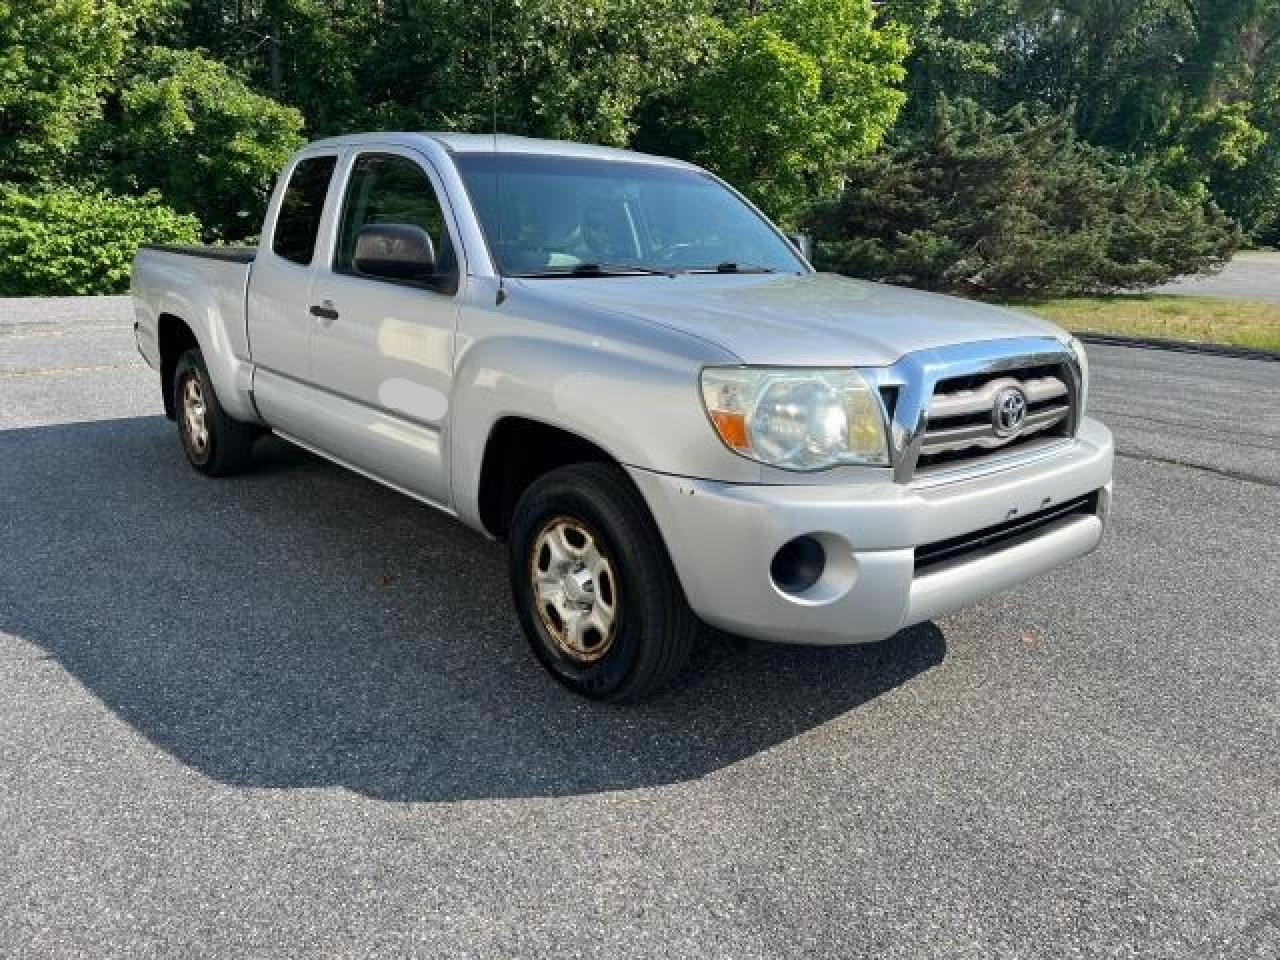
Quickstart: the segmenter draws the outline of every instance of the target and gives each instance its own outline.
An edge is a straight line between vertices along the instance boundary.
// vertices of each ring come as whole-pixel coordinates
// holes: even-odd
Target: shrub
[[[1069,296],[1156,284],[1176,276],[1219,268],[1242,241],[1239,229],[1209,200],[1185,196],[1155,179],[1143,165],[1126,164],[1110,153],[1077,140],[1067,119],[1031,116],[1019,107],[997,118],[970,101],[941,102],[925,130],[849,167],[846,186],[838,198],[813,210],[809,218],[820,267],[934,290],[1008,296]]]
[[[135,198],[63,187],[28,193],[12,185],[0,185],[0,296],[31,295],[76,295],[120,292],[127,289],[132,259],[140,243],[193,243],[199,238],[200,226],[194,216],[180,214],[163,205],[154,193]]]
[[[110,187],[123,194],[156,189],[173,209],[198,214],[211,239],[239,240],[258,229],[274,179],[294,149],[302,145],[302,119],[298,111],[252,91],[241,78],[223,64],[196,52],[153,48],[140,51],[130,63],[131,70],[118,94],[120,107],[96,133],[94,148],[85,152],[89,161],[107,159]]]

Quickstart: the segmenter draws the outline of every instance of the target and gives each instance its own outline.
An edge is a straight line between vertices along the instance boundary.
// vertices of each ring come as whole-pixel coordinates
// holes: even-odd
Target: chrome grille
[[[1049,454],[1074,436],[1082,410],[1077,409],[1081,375],[1070,349],[1057,337],[1035,336],[944,345],[907,353],[888,366],[865,368],[860,372],[879,390],[889,428],[889,443],[894,479],[897,483],[929,485],[947,483]],[[994,426],[995,402],[1001,382],[1018,384],[1027,394],[1027,412],[1032,420],[1011,436],[999,436]]]
[[[1065,370],[1053,366],[1016,370],[1005,370],[938,381],[928,405],[927,425],[920,441],[916,474],[969,464],[975,460],[1065,434],[1071,422],[1071,395]],[[1018,387],[1026,399],[1025,417],[1020,428],[1009,436],[998,430],[994,412],[997,396],[1005,387]]]

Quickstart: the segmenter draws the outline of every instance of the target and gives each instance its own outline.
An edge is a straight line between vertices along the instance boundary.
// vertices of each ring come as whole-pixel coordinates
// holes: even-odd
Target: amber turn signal
[[[750,448],[750,442],[747,431],[745,414],[737,411],[713,410],[709,413],[713,423],[724,442],[732,448],[739,450],[746,450]]]

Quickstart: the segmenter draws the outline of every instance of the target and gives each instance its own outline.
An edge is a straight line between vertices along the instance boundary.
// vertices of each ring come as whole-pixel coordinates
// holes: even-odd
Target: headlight
[[[1068,343],[1078,365],[1081,379],[1078,403],[1078,417],[1083,417],[1086,409],[1089,387],[1089,367],[1087,355],[1083,344],[1077,337],[1071,337]]]
[[[787,369],[705,368],[700,382],[706,410],[721,440],[736,453],[764,463],[791,470],[816,470],[844,464],[889,465],[883,409],[875,389],[854,369]]]

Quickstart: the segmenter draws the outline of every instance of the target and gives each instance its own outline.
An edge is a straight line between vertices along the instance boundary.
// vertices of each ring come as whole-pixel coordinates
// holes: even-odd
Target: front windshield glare
[[[801,272],[804,267],[787,243],[751,209],[710,175],[694,170],[651,163],[523,154],[475,153],[455,157],[499,269],[506,275],[595,275],[644,271]]]

